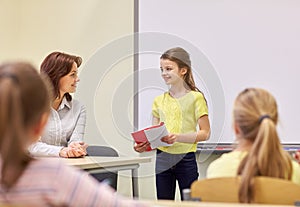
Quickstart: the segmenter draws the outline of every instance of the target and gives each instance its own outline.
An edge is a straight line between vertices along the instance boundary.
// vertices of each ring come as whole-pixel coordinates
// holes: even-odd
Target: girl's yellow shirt
[[[185,95],[179,98],[174,98],[167,92],[155,98],[152,107],[152,112],[153,116],[159,118],[160,122],[164,122],[169,133],[181,134],[182,133],[191,133],[197,131],[198,123],[199,118],[205,115],[208,115],[208,110],[207,106],[206,101],[202,93],[194,91],[190,91]],[[189,152],[195,152],[197,148],[197,143],[189,143],[175,142],[172,146],[166,147],[159,147],[160,150],[172,154],[181,154]]]
[[[209,166],[207,170],[206,176],[207,178],[226,177],[233,177],[237,176],[238,169],[241,162],[247,154],[249,152],[245,151],[232,151],[232,152],[221,154],[223,155],[219,158],[213,161]],[[292,160],[292,169],[293,171],[291,181],[297,184],[300,184],[300,165],[296,162]]]

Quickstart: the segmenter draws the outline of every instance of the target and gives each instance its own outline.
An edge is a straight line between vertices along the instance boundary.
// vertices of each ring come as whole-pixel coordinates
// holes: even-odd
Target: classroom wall
[[[84,63],[80,70],[84,70],[84,65],[97,51],[107,44],[120,37],[133,33],[133,0],[56,0],[0,0],[0,62],[12,60],[28,60],[37,67],[48,53],[56,50],[79,55],[83,58]],[[125,145],[121,141],[118,145],[118,140],[122,140],[122,136],[117,132],[111,119],[111,112],[103,107],[110,103],[110,97],[112,93],[110,85],[119,83],[121,77],[130,73],[133,69],[133,60],[130,58],[117,64],[107,77],[95,95],[99,108],[94,121],[101,120],[100,124],[104,125],[105,135],[111,137],[113,141],[114,147],[124,155],[135,155],[132,149],[132,145]],[[128,173],[123,172],[119,178],[118,191],[124,195],[131,195],[131,182]],[[92,128],[87,128],[86,142],[94,144],[103,143],[100,137],[96,137],[88,136],[98,129]],[[141,196],[146,195],[154,196],[154,184],[148,193],[148,188],[140,188]],[[87,108],[89,122],[94,113],[94,109]],[[128,94],[133,94],[133,81],[131,86],[126,89]],[[129,105],[129,116],[132,120],[133,105]],[[80,82],[78,87],[82,90],[90,90],[88,89],[81,89]],[[82,97],[75,97],[80,100]],[[131,130],[132,129],[128,129],[128,134]],[[153,176],[151,181],[153,184]]]
[[[1,36],[0,41],[0,59],[1,63],[4,60],[14,57],[14,55],[18,55],[18,53],[16,50],[17,42],[16,42],[18,31],[18,11],[17,13],[18,7],[18,2],[16,1],[4,0],[0,0],[0,32]]]
[[[15,59],[22,59],[29,60],[38,66],[45,56],[50,52],[54,50],[58,50],[68,52],[82,56],[85,61],[100,47],[118,37],[132,33],[133,29],[133,0],[118,1],[92,0],[83,1],[79,0],[46,0],[42,1],[36,0],[0,0],[0,15],[1,37],[0,41],[1,45],[0,51],[1,51],[0,61]]]

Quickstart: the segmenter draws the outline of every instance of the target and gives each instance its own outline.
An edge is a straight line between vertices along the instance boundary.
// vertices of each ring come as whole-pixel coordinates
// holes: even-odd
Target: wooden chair
[[[255,188],[254,197],[254,203],[265,204],[295,205],[299,206],[300,198],[300,186],[290,181],[285,180],[281,179],[260,176],[255,178],[254,184]],[[205,202],[239,202],[238,197],[238,192],[240,181],[239,177],[225,177],[221,178],[214,178],[199,180],[194,182],[191,186],[191,199],[199,198]]]

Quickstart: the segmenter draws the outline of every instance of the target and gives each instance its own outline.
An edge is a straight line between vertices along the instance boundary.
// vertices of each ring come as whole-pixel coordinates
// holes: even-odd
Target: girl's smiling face
[[[174,85],[179,82],[181,82],[183,81],[183,77],[186,72],[186,70],[185,68],[181,68],[181,70],[178,66],[177,63],[168,59],[160,59],[160,63],[161,73],[162,77],[167,85]]]
[[[62,96],[66,93],[74,93],[76,91],[77,83],[78,81],[79,83],[78,72],[77,65],[74,61],[71,71],[68,74],[62,77],[59,81],[59,87],[61,95]]]

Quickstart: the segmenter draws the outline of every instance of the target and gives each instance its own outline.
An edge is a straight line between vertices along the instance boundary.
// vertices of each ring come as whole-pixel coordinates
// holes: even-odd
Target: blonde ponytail
[[[239,191],[239,198],[240,202],[247,203],[253,202],[254,190],[254,176],[266,176],[291,180],[292,172],[292,167],[291,160],[288,154],[282,149],[276,128],[277,121],[278,117],[277,112],[277,105],[275,100],[271,94],[262,89],[247,89],[238,96],[235,103],[234,118],[236,123],[239,127],[241,129],[243,138],[247,139],[253,142],[253,144],[248,154],[242,161],[238,169],[238,173],[241,177],[241,183]]]

